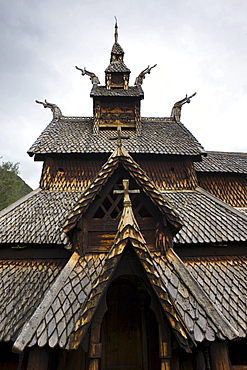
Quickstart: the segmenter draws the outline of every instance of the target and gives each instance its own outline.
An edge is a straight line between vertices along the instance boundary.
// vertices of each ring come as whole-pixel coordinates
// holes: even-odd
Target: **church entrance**
[[[108,290],[107,297],[107,302],[108,310],[105,314],[103,319],[101,335],[102,348],[101,369],[104,370],[134,369],[139,370],[160,369],[159,348],[159,339],[158,324],[154,313],[150,308],[150,296],[140,280],[136,279],[133,277],[120,278],[111,284]]]

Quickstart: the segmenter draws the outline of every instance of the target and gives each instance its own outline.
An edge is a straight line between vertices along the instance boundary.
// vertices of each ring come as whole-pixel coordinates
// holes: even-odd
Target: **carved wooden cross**
[[[140,191],[139,189],[133,190],[129,190],[129,180],[127,179],[123,179],[123,190],[114,190],[113,193],[116,194],[124,194],[124,199],[123,203],[124,207],[129,206],[131,206],[131,202],[129,194],[136,193],[140,193]]]
[[[110,140],[117,140],[117,144],[118,148],[121,148],[122,147],[122,143],[121,139],[129,139],[129,136],[126,136],[122,135],[121,127],[117,127],[117,137],[111,137]]]

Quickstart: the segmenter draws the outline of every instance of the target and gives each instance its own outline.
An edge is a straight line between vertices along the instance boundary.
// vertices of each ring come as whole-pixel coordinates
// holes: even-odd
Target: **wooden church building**
[[[44,161],[39,188],[0,212],[0,370],[11,370],[133,370],[247,370],[247,305],[246,294],[247,270],[247,154],[240,153],[207,152],[181,122],[181,109],[192,97],[186,97],[174,105],[170,117],[141,117],[141,101],[144,97],[142,86],[144,79],[154,66],[146,68],[135,80],[134,86],[130,85],[130,71],[124,62],[124,52],[118,41],[118,29],[116,24],[109,65],[105,71],[105,84],[101,85],[96,74],[79,68],[82,74],[90,77],[92,83],[93,117],[66,117],[56,105],[46,102],[37,102],[52,110],[53,118],[27,153],[38,161]]]

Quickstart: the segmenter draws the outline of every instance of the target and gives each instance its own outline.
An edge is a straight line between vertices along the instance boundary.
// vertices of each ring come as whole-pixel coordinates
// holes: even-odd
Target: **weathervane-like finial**
[[[115,39],[115,43],[119,42],[118,41],[118,28],[117,19],[115,15],[115,22],[116,20],[115,25],[115,33],[114,35]]]

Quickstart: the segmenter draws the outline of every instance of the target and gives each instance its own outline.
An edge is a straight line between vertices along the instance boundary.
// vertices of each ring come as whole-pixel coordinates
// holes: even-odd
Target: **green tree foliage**
[[[18,176],[19,172],[19,163],[3,162],[0,165],[0,211],[17,200],[21,197],[29,193],[32,189]]]

